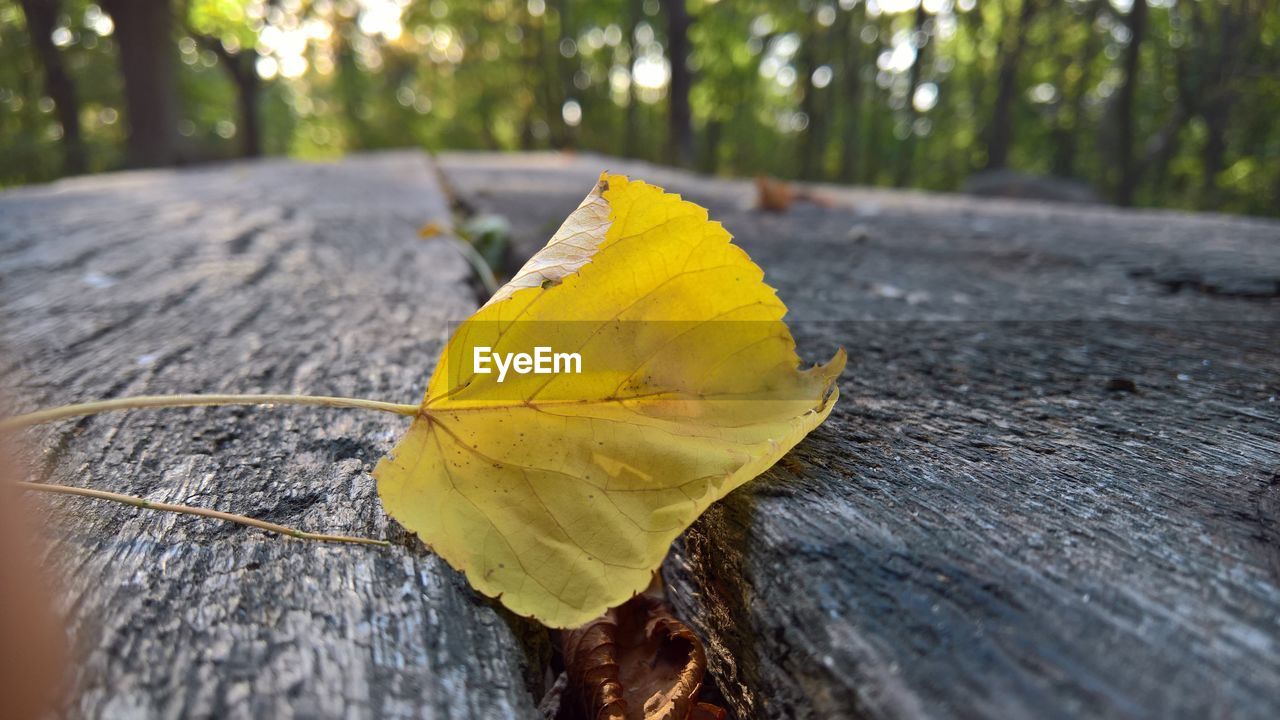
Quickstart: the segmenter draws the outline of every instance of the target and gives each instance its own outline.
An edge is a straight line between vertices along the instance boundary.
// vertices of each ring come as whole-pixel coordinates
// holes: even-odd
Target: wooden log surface
[[[318,531],[393,538],[389,549],[307,543],[220,523],[80,499],[48,499],[49,567],[61,584],[59,597],[76,658],[65,715],[92,718],[384,718],[536,718],[520,636],[530,628],[472,594],[464,580],[384,517],[369,471],[407,425],[405,418],[362,411],[280,407],[148,411],[99,416],[32,432],[34,479],[127,492],[155,500],[211,507]],[[265,392],[343,395],[416,403],[444,340],[447,321],[464,317],[477,306],[466,264],[452,247],[416,237],[422,223],[448,218],[447,205],[424,155],[408,153],[354,158],[333,166],[274,161],[187,171],[156,171],[84,178],[0,194],[0,283],[6,392],[22,409],[97,398],[156,393]]]
[[[813,361],[844,345],[851,356],[833,417],[772,470],[716,505],[677,544],[663,571],[678,612],[707,640],[713,683],[737,717],[1276,717],[1280,708],[1280,226],[1275,222],[864,190],[819,189],[831,207],[800,204],[777,216],[751,210],[751,186],[594,156],[452,154],[440,158],[445,177],[467,203],[511,220],[518,257],[539,247],[605,168],[645,178],[707,206],[749,252],[786,303],[802,355]],[[49,565],[78,655],[64,714],[75,717],[534,717],[548,656],[546,634],[474,595],[460,578],[383,516],[368,471],[405,425],[402,419],[354,411],[281,408],[137,412],[69,422],[29,434],[33,477],[236,511],[313,530],[393,538],[389,550],[307,544],[217,523],[74,499],[47,499]],[[85,178],[0,194],[0,298],[5,392],[20,409],[99,397],[168,392],[299,392],[416,401],[441,347],[447,325],[477,306],[466,265],[448,244],[416,239],[417,226],[448,217],[444,199],[425,156],[398,152],[315,166],[281,161]]]
[[[851,353],[839,403],[829,421],[769,472],[715,506],[680,540],[664,569],[678,611],[706,639],[717,685],[739,718],[966,717],[1275,718],[1280,714],[1280,229],[1277,222],[881,191],[818,188],[830,209],[798,202],[784,215],[754,211],[750,183],[708,180],[614,158],[446,156],[442,164],[461,195],[511,218],[527,253],[605,167],[649,179],[708,207],[761,266],[786,303],[802,356],[817,361],[842,344]]]

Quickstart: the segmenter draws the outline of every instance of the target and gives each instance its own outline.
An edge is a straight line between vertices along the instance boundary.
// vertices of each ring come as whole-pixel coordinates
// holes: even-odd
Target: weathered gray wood
[[[463,195],[512,219],[518,245],[527,255],[580,199],[601,169],[630,172],[707,205],[760,264],[789,306],[802,355],[825,359],[838,343],[851,351],[840,402],[830,420],[771,471],[712,508],[678,543],[664,570],[674,603],[706,640],[716,682],[739,718],[1092,717],[1275,718],[1280,713],[1280,223],[917,194],[826,189],[830,210],[799,204],[782,216],[753,212],[750,184],[704,179],[605,157],[449,155],[442,164]]]
[[[605,168],[628,171],[706,204],[761,264],[788,304],[802,353],[814,359],[842,344],[852,352],[836,414],[776,468],[715,507],[678,544],[664,571],[678,609],[707,639],[716,683],[739,717],[1272,717],[1280,712],[1280,341],[1280,225],[1242,220],[829,188],[831,210],[801,205],[778,217],[748,210],[751,188],[595,156],[451,156],[443,161],[449,177],[472,203],[511,217],[523,255],[537,248]],[[103,416],[31,433],[35,476],[231,510],[315,529],[398,538],[390,551],[305,544],[215,523],[72,499],[48,500],[50,556],[78,657],[65,714],[78,717],[531,717],[545,663],[545,634],[496,610],[383,517],[367,471],[404,425],[395,418],[345,411],[287,408],[166,411]],[[321,167],[280,162],[87,178],[0,195],[0,316],[5,390],[23,409],[88,398],[158,392],[287,391],[415,400],[440,349],[446,322],[473,309],[465,264],[446,246],[415,239],[416,226],[446,212],[424,157],[397,153]]]
[[[220,523],[83,500],[39,498],[50,509],[48,566],[57,579],[75,657],[65,715],[92,718],[212,717],[435,718],[505,718],[537,716],[527,676],[540,681],[543,661],[530,663],[518,637],[530,628],[473,595],[462,579],[384,517],[368,471],[406,424],[404,419],[359,411],[282,408],[173,410],[107,415],[31,432],[32,473],[39,479],[139,494],[153,500],[201,505],[322,531],[391,538],[398,543],[388,550],[304,543]],[[402,402],[417,401],[443,342],[447,321],[464,318],[476,307],[465,262],[449,246],[416,238],[420,224],[447,217],[447,207],[424,155],[409,153],[365,157],[331,165],[272,162],[85,178],[0,194],[0,332],[4,345],[4,391],[21,409],[122,395],[191,392],[285,392],[360,396]]]

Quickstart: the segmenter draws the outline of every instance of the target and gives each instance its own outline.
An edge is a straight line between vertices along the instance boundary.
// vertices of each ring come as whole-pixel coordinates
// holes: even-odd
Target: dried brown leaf
[[[757,193],[757,208],[773,212],[784,212],[788,210],[795,199],[795,192],[789,183],[764,175],[756,175],[755,182]]]
[[[705,672],[706,658],[702,643],[688,626],[672,616],[670,608],[664,601],[642,594],[583,627],[565,632],[561,638],[568,678],[567,703],[574,717],[592,720],[715,720],[725,718],[724,711],[710,704],[697,702]]]
[[[722,708],[713,704],[699,702],[692,710],[689,716],[689,720],[727,720],[728,716],[726,711]]]
[[[832,200],[827,196],[815,193],[803,188],[797,188],[790,183],[764,175],[757,175],[755,181],[757,192],[757,208],[773,212],[786,212],[795,201],[806,201],[822,208],[829,208],[833,206]]]

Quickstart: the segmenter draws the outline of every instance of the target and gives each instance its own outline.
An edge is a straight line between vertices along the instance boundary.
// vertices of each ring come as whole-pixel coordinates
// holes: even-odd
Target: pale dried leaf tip
[[[595,254],[610,225],[610,205],[602,196],[609,184],[603,174],[594,188],[564,222],[545,247],[528,260],[514,276],[490,298],[486,305],[491,305],[508,297],[520,289],[555,285],[587,264]]]

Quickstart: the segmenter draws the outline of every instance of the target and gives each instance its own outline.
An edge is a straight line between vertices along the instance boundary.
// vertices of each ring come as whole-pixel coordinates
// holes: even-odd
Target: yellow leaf
[[[422,407],[406,435],[374,471],[385,509],[487,594],[513,610],[554,627],[580,626],[645,589],[674,539],[712,503],[767,469],[828,416],[838,395],[834,382],[846,363],[843,349],[829,363],[802,371],[784,315],[787,309],[763,281],[763,273],[702,208],[645,183],[606,175],[545,247],[493,299],[457,329],[431,379]],[[579,354],[582,373],[508,373],[504,379],[475,360],[475,348],[490,348],[492,356],[531,351],[538,347]]]

